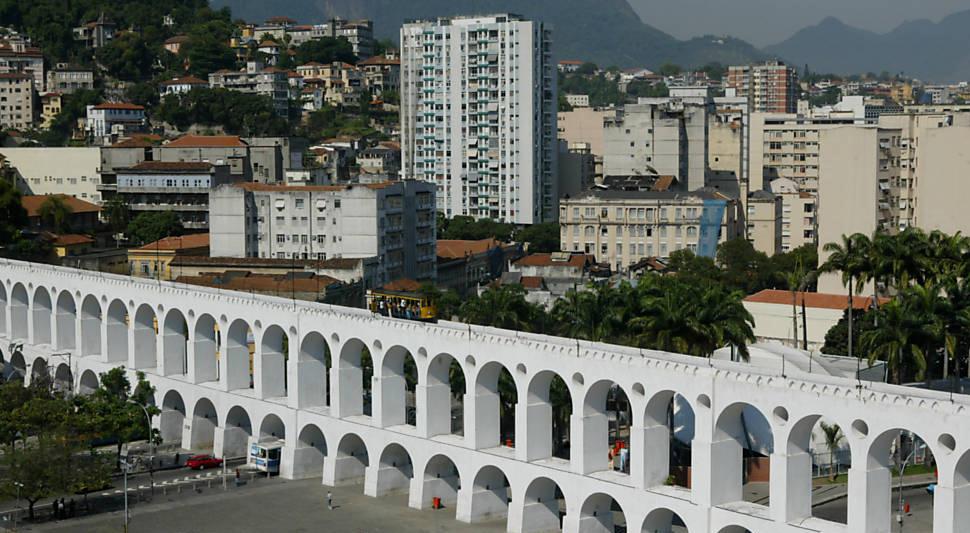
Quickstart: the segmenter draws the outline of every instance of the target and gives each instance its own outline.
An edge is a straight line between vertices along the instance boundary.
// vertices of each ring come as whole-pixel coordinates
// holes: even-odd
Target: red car
[[[223,462],[223,459],[214,457],[210,455],[195,455],[186,460],[185,466],[191,469],[197,469],[202,470],[208,468],[216,468],[221,466]]]

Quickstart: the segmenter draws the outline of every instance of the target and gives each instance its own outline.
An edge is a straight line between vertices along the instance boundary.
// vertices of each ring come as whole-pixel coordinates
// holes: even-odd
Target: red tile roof
[[[220,136],[213,136],[193,135],[185,135],[169,142],[164,146],[169,147],[204,148],[205,147],[244,147],[248,145],[238,136],[230,136],[226,135]]]
[[[374,56],[365,60],[358,62],[358,66],[381,65],[400,65],[400,60],[396,59],[389,59],[384,56]]]
[[[160,85],[164,86],[175,85],[208,85],[207,81],[201,79],[191,75],[187,75],[189,76],[178,77],[167,80],[161,82]]]
[[[544,288],[544,278],[540,276],[522,276],[520,280],[520,284],[527,289],[534,289],[536,290]]]
[[[94,239],[86,235],[74,234],[64,234],[60,235],[57,235],[54,240],[53,244],[57,246],[66,246],[86,244],[90,244],[94,242]]]
[[[471,255],[476,255],[502,245],[497,239],[490,238],[481,240],[437,240],[437,256],[442,258],[455,259],[462,258]]]
[[[22,197],[22,205],[27,212],[29,217],[38,217],[40,208],[46,200],[52,196],[61,198],[74,214],[82,213],[101,212],[101,207],[94,204],[71,196],[63,195],[26,195]]]
[[[172,251],[194,249],[209,248],[209,233],[201,233],[181,236],[169,237],[164,238],[136,249],[139,251]]]
[[[104,103],[94,106],[94,109],[99,110],[142,110],[146,109],[142,106],[134,104],[122,102],[107,102],[109,103]]]
[[[176,35],[165,40],[163,44],[175,44],[187,42],[191,39],[186,35]]]
[[[844,295],[806,292],[796,292],[796,305],[801,307],[803,300],[806,307],[811,308],[845,310],[848,305],[848,297]],[[785,290],[766,289],[745,298],[744,302],[792,305],[792,292]],[[859,309],[869,308],[872,304],[872,297],[853,296],[853,309]],[[879,298],[879,304],[888,302],[888,298]]]

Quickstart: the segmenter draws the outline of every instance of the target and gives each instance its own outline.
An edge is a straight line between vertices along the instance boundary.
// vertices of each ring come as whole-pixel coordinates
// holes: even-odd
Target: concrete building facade
[[[526,224],[555,220],[559,195],[557,190],[556,79],[551,52],[551,32],[543,23],[526,20],[516,15],[506,14],[489,16],[444,18],[406,23],[401,30],[401,98],[402,164],[404,176],[436,183],[438,210],[448,216],[463,215]]]
[[[725,87],[734,90],[737,96],[748,98],[752,112],[782,113],[795,113],[800,92],[798,77],[795,69],[777,61],[770,61],[763,64],[736,66],[729,67],[726,74]]]
[[[674,522],[696,532],[886,532],[893,522],[891,447],[903,429],[919,435],[933,453],[938,476],[933,502],[933,533],[964,532],[970,495],[970,424],[966,423],[970,400],[962,395],[807,373],[791,366],[785,373],[741,363],[452,323],[425,324],[376,316],[363,310],[3,260],[0,264],[0,347],[22,342],[22,350],[9,356],[11,369],[29,384],[35,377],[53,374],[55,387],[84,396],[98,388],[98,374],[123,365],[130,376],[144,371],[154,387],[160,414],[154,422],[164,441],[222,456],[247,456],[251,443],[280,443],[282,478],[320,477],[325,486],[363,482],[365,494],[378,498],[394,490],[407,490],[410,508],[427,511],[437,497],[465,523],[504,518],[508,532],[611,531],[617,514],[640,531],[670,531]],[[853,466],[848,473],[847,525],[812,517],[811,432],[823,418],[844,428]],[[757,417],[767,427],[770,505],[743,501],[743,451],[753,445],[744,439],[742,415],[749,422]],[[692,488],[670,485],[668,407],[675,400],[693,413],[695,430],[691,440]],[[610,392],[615,386],[627,392],[632,420],[628,473],[608,469]],[[550,382],[561,376],[573,406],[570,424],[571,459],[553,457]],[[498,377],[506,369],[517,391],[514,442],[501,442]],[[462,373],[463,432],[451,431],[451,366]],[[411,358],[416,371],[415,424],[408,424],[404,362]],[[366,349],[373,359],[372,400],[365,409],[362,356]],[[72,361],[64,360],[63,351],[75,353]]]
[[[718,244],[727,240],[744,236],[744,229],[738,201],[715,192],[703,190],[688,193],[643,191],[590,191],[584,195],[562,200],[560,210],[561,243],[563,252],[584,252],[595,256],[598,262],[608,263],[618,271],[624,271],[631,265],[647,257],[667,258],[674,251],[686,249],[712,258]]]
[[[708,98],[641,98],[638,104],[625,106],[613,119],[607,118],[604,122],[604,138],[603,175],[640,175],[655,174],[676,176],[683,189],[694,190],[704,187],[708,164],[708,117],[712,107]]]
[[[99,147],[18,147],[10,148],[0,147],[0,154],[15,170],[16,186],[22,193],[37,195],[64,194],[85,200],[95,204],[102,204],[102,194],[99,190],[100,178],[99,172],[100,164]]]
[[[782,251],[783,241],[782,234],[783,204],[782,197],[771,192],[762,190],[751,193],[747,199],[746,211],[747,239],[751,242],[755,249],[770,256]]]
[[[0,127],[7,129],[14,129],[23,130],[32,128],[34,124],[34,88],[33,77],[28,73],[13,72],[15,73],[0,73]]]
[[[263,185],[250,183],[217,188],[210,193],[210,217],[211,252],[213,256],[304,259],[357,258],[377,257],[381,260],[377,277],[380,284],[400,279],[434,280],[436,227],[433,185],[417,181],[400,181],[361,185],[304,186]]]

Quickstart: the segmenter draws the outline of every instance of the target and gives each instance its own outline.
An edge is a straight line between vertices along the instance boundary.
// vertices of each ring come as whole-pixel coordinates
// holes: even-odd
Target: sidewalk
[[[812,507],[826,504],[847,497],[848,493],[848,487],[846,483],[836,483],[834,484],[824,484],[813,487],[812,496]],[[904,476],[902,485],[904,489],[923,487],[936,482],[936,477],[932,474],[921,474],[910,476]],[[899,485],[899,481],[898,477],[893,477],[891,487],[894,491]]]

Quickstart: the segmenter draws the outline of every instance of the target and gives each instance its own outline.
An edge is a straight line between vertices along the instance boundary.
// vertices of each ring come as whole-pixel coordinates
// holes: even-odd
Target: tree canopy
[[[311,39],[294,48],[295,53],[293,60],[297,66],[311,62],[326,64],[339,61],[354,64],[358,61],[354,53],[352,44],[344,37],[325,37],[317,39]]]
[[[182,235],[184,231],[183,225],[175,212],[171,211],[160,211],[158,212],[144,212],[139,214],[128,224],[127,231],[129,238],[138,243],[148,243],[156,241],[165,237]]]
[[[274,108],[271,100],[268,96],[246,93],[220,88],[195,88],[184,95],[167,95],[156,110],[155,117],[185,131],[194,124],[213,127],[221,127],[229,134],[245,136],[275,136],[288,134],[290,127],[287,118],[279,116]]]

